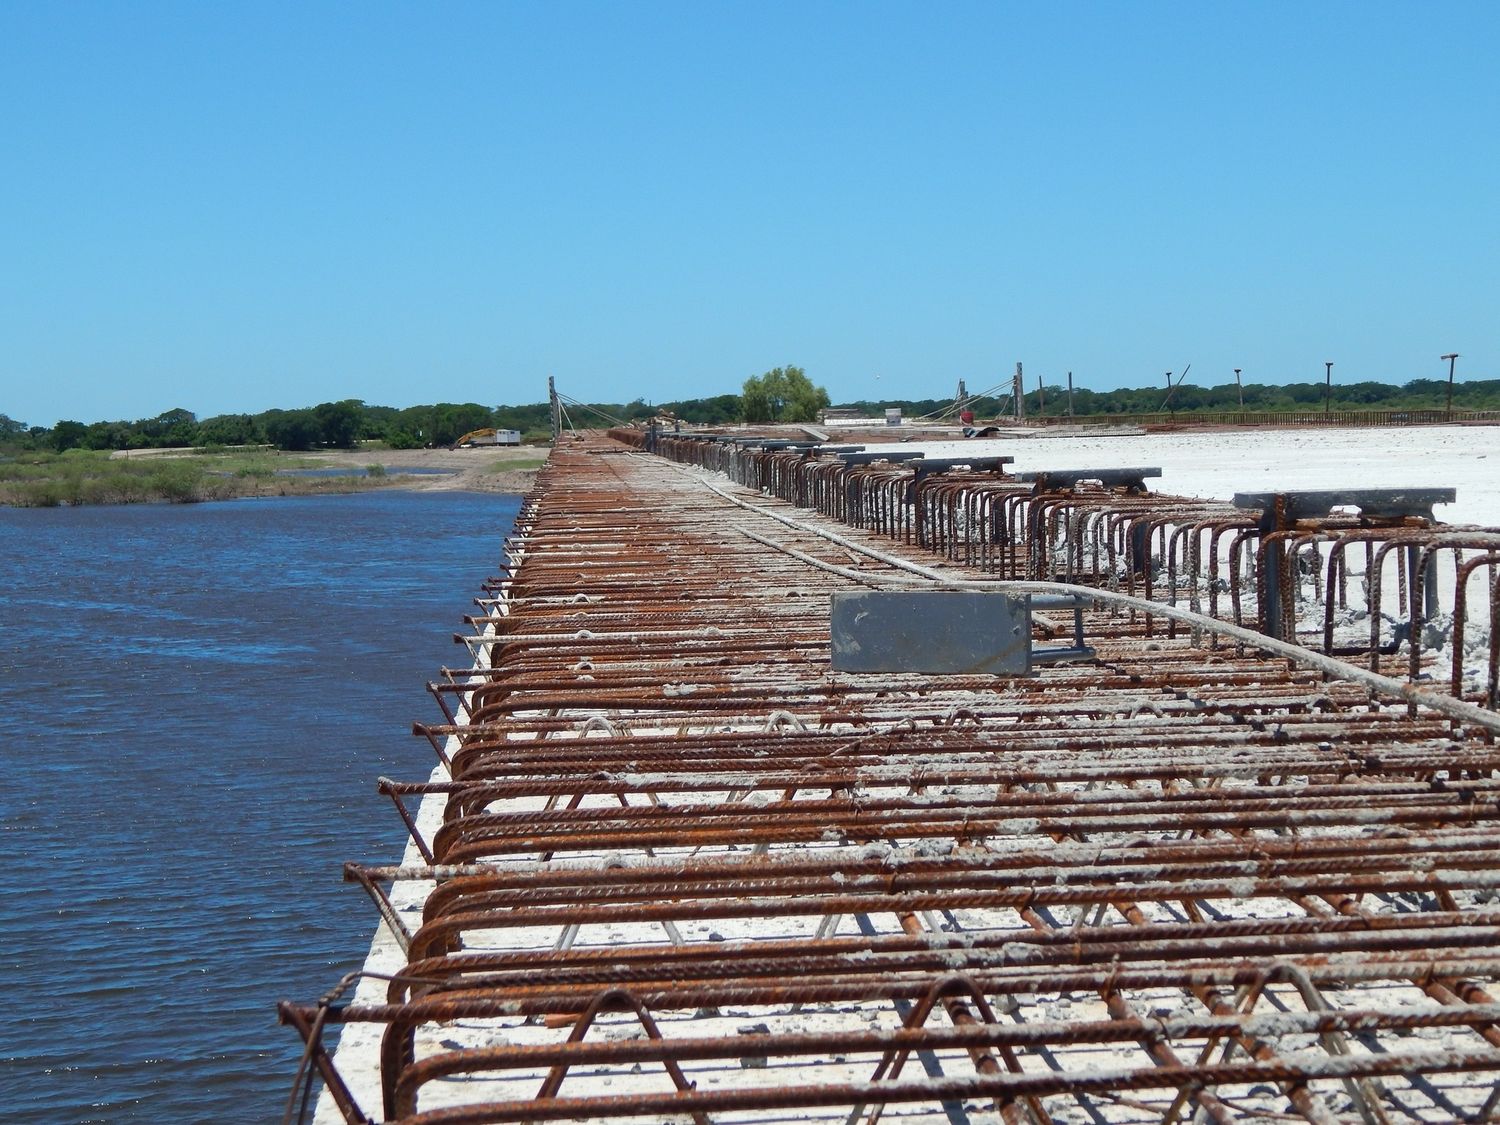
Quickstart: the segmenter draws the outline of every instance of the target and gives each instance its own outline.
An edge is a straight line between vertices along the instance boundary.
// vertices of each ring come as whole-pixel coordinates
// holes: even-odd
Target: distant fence
[[[1500,411],[1451,411],[1426,410],[1310,411],[1237,411],[1078,415],[1073,417],[1048,415],[1030,421],[1083,426],[1124,425],[1156,426],[1217,424],[1222,425],[1257,425],[1370,427],[1472,422],[1500,423]]]

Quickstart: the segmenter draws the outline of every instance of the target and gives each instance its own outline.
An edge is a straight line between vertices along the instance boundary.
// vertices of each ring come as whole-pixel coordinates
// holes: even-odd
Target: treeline
[[[525,442],[545,442],[550,436],[549,407],[544,403],[490,407],[476,403],[439,403],[403,408],[369,405],[359,400],[343,400],[307,408],[198,418],[191,410],[173,409],[148,419],[88,423],[66,420],[51,428],[31,426],[0,413],[0,447],[57,451],[267,445],[282,449],[352,448],[361,441],[379,440],[396,449],[450,445],[470,430],[492,428],[520,431]],[[1215,412],[1239,410],[1242,391],[1232,382],[1208,388],[1184,383],[1168,395],[1165,386],[1097,391],[1075,386],[1071,405],[1074,415]],[[692,424],[721,425],[765,415],[765,404],[735,393],[652,405],[638,399],[626,404],[568,404],[566,424],[581,428],[640,420],[665,412]],[[1330,406],[1337,411],[1372,409],[1442,409],[1448,400],[1445,380],[1420,379],[1397,385],[1373,382],[1333,385]],[[1246,411],[1304,411],[1323,407],[1324,383],[1245,384],[1242,403]],[[900,400],[842,402],[835,407],[879,418],[887,408],[899,407],[907,420],[954,411],[952,399]],[[1462,410],[1500,410],[1500,380],[1476,380],[1453,385],[1453,407]],[[1028,418],[1057,418],[1069,413],[1066,386],[1048,385],[1025,394]],[[1012,413],[1009,397],[972,398],[968,405],[979,419]]]
[[[14,448],[65,451],[70,449],[107,450],[179,447],[221,447],[266,445],[285,450],[299,451],[320,448],[353,448],[362,441],[378,440],[395,449],[450,445],[471,430],[486,428],[519,430],[527,441],[547,441],[551,434],[546,404],[492,407],[476,403],[438,403],[403,408],[369,405],[359,400],[343,400],[300,409],[275,409],[256,414],[226,414],[200,419],[191,411],[178,408],[148,419],[93,422],[61,421],[51,428],[28,426],[0,413],[0,444]],[[654,411],[643,403],[600,407],[619,417],[646,417]]]
[[[1073,415],[1234,412],[1241,408],[1241,389],[1233,382],[1212,387],[1184,384],[1173,388],[1169,398],[1164,380],[1162,386],[1095,391],[1075,386],[1072,396]],[[1329,406],[1334,411],[1443,409],[1447,404],[1446,380],[1418,379],[1399,385],[1371,382],[1332,385]],[[1245,384],[1242,389],[1244,410],[1257,412],[1304,411],[1323,408],[1326,384],[1320,383]],[[953,399],[862,401],[838,404],[838,409],[850,409],[872,417],[881,416],[886,408],[900,407],[906,420],[954,411]],[[1453,384],[1454,410],[1500,410],[1500,380],[1478,380]],[[1044,385],[1040,392],[1035,385],[1024,395],[1028,419],[1063,417],[1070,411],[1066,385]],[[1014,408],[1009,396],[970,398],[968,406],[978,418],[1012,414]]]
[[[524,442],[547,442],[550,438],[550,413],[547,403],[489,406],[476,403],[439,403],[400,408],[367,404],[359,400],[343,400],[300,409],[275,409],[256,414],[226,414],[200,419],[191,411],[179,408],[145,419],[85,423],[66,419],[51,427],[29,426],[0,413],[0,447],[61,452],[71,449],[108,450],[180,447],[210,448],[265,445],[292,452],[323,448],[353,448],[362,441],[381,441],[392,449],[448,446],[472,430],[489,428],[519,431]],[[687,421],[704,424],[724,424],[740,418],[740,395],[723,395],[710,398],[652,406],[639,399],[626,404],[568,405],[566,424],[586,428],[648,418],[666,409]]]

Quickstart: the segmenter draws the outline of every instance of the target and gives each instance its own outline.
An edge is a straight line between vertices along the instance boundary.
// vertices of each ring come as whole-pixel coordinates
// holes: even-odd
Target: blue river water
[[[0,838],[14,874],[6,883],[0,965],[9,1000],[0,1027],[0,1114],[6,1122],[278,1120],[300,1053],[296,1033],[276,1024],[277,999],[313,999],[361,962],[377,917],[362,892],[340,879],[343,860],[396,861],[405,840],[393,807],[373,791],[376,776],[425,777],[433,763],[431,748],[409,734],[410,721],[440,716],[423,686],[443,665],[464,666],[468,650],[451,642],[482,580],[495,571],[519,498],[458,492],[378,492],[189,505],[0,510]]]

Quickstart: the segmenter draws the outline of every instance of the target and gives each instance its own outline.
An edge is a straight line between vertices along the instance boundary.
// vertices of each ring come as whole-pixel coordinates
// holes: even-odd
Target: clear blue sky
[[[839,399],[947,396],[961,376],[973,392],[1003,380],[1014,367],[1095,388],[1150,384],[1191,361],[1193,383],[1316,381],[1331,358],[1336,382],[1446,376],[1440,353],[1460,351],[1459,378],[1500,376],[1500,3],[475,4],[16,3],[0,9],[0,412],[31,423],[147,417],[180,405],[205,416],[353,397],[395,406],[434,401],[539,402],[548,376],[582,400],[660,400],[737,391],[745,376],[795,362]]]

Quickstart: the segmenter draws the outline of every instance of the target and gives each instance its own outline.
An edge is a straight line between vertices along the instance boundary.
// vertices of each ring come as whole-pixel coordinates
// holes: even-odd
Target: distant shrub
[[[366,470],[367,476],[371,478],[385,478],[388,474],[386,467],[382,464],[378,463],[367,465]]]
[[[219,500],[232,498],[242,493],[229,475],[211,473],[204,476],[199,486],[197,498],[201,500]]]
[[[171,459],[154,466],[148,478],[151,491],[167,500],[180,503],[196,501],[200,498],[199,487],[204,475],[204,467],[181,459]]]
[[[94,476],[81,479],[79,486],[80,502],[88,504],[123,503],[140,499],[140,478],[132,474],[122,473],[112,473],[107,475]]]
[[[385,443],[389,449],[398,450],[420,448],[423,444],[421,438],[408,431],[400,429],[392,429],[385,435]]]
[[[21,484],[17,490],[16,501],[20,506],[39,507],[56,507],[65,504],[74,504],[80,502],[77,489],[69,486],[69,482],[61,478],[50,478]]]

